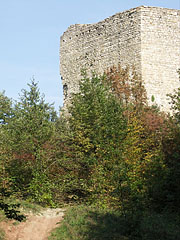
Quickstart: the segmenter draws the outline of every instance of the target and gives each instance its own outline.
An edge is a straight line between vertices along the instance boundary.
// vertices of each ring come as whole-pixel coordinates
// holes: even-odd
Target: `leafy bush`
[[[27,218],[22,214],[21,215],[19,210],[18,210],[20,206],[19,202],[17,205],[17,203],[11,204],[7,202],[7,198],[10,197],[11,193],[7,191],[8,190],[2,188],[1,190],[0,188],[0,209],[3,210],[4,213],[6,217],[10,219],[14,219],[21,222],[22,221]]]

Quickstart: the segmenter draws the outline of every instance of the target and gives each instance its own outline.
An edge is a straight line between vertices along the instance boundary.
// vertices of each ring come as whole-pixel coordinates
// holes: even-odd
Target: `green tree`
[[[167,170],[166,178],[162,185],[161,189],[165,190],[160,192],[162,194],[157,194],[153,191],[155,201],[158,202],[158,201],[163,203],[163,206],[174,211],[179,211],[180,203],[180,187],[179,183],[180,179],[180,88],[176,89],[173,94],[168,94],[169,100],[170,98],[171,110],[172,110],[171,114],[168,119],[167,129],[166,134],[163,138],[163,150],[165,157],[165,162]],[[179,74],[180,76],[180,72],[178,70]]]
[[[7,165],[8,165],[10,154],[9,139],[8,128],[8,124],[10,120],[13,116],[13,111],[12,100],[5,96],[5,92],[3,91],[4,92],[0,92],[0,177],[1,175],[0,182],[0,186],[1,188],[5,188],[7,187],[8,179],[8,175],[5,170]]]
[[[13,116],[12,100],[6,96],[5,95],[5,91],[1,92],[0,93],[0,124],[5,124],[7,123],[9,118]]]
[[[23,88],[22,92],[20,96],[20,101],[15,103],[14,110],[14,116],[10,120],[8,124],[8,133],[10,137],[10,142],[12,157],[11,163],[9,166],[8,171],[11,176],[14,190],[18,192],[24,196],[29,195],[38,202],[42,202],[51,198],[50,193],[50,181],[46,173],[46,169],[49,163],[49,159],[46,159],[46,144],[50,141],[53,136],[55,132],[55,123],[57,116],[53,106],[49,104],[45,103],[44,96],[40,94],[37,83],[33,79],[29,85],[29,91],[24,89]]]
[[[122,143],[126,133],[126,120],[123,114],[124,111],[122,103],[111,92],[106,80],[106,76],[99,77],[94,74],[91,79],[85,75],[80,84],[80,92],[74,95],[72,101],[71,105],[69,108],[69,129],[71,133],[68,144],[70,147],[68,154],[65,154],[65,161],[69,174],[66,175],[64,180],[65,184],[65,192],[68,188],[67,192],[71,197],[78,198],[85,195],[89,197],[87,198],[92,201],[100,201],[98,203],[107,205],[110,200],[110,196],[114,187],[114,173],[117,169],[121,160],[123,144]],[[69,166],[72,166],[71,170]]]

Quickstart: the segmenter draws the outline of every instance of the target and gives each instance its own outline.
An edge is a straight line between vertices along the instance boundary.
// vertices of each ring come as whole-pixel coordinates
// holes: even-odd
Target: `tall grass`
[[[178,216],[166,213],[162,214],[152,213],[147,213],[144,215],[140,215],[139,213],[132,215],[125,215],[117,211],[105,210],[101,210],[97,208],[90,207],[84,206],[80,206],[71,208],[67,211],[64,219],[60,226],[53,232],[49,238],[49,240],[105,240],[170,240],[180,240],[180,228]]]

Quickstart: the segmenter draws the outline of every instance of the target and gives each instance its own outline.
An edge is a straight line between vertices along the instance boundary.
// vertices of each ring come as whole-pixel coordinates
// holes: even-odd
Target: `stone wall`
[[[178,10],[160,8],[146,7],[142,7],[141,10],[141,51],[142,73],[142,77],[145,83],[147,94],[150,99],[153,94],[158,105],[165,111],[169,111],[169,106],[166,94],[173,92],[173,90],[179,87],[179,79],[177,71],[180,66],[180,11]]]
[[[64,107],[69,102],[72,93],[78,91],[78,83],[81,78],[81,69],[87,69],[89,74],[92,70],[101,74],[109,67],[120,64],[124,66],[134,66],[145,83],[145,86],[150,100],[153,95],[163,110],[168,110],[168,105],[166,99],[166,93],[170,92],[179,85],[177,70],[180,66],[180,11],[168,9],[152,7],[146,7],[143,6],[120,13],[118,13],[96,24],[78,24],[70,26],[61,38],[60,47],[60,71],[64,88]]]

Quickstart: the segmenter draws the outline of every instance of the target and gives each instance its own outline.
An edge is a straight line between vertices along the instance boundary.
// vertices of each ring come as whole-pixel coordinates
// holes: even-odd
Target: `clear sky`
[[[7,96],[14,99],[18,99],[18,95],[22,88],[27,88],[27,84],[33,77],[38,81],[41,92],[45,94],[47,103],[55,102],[56,109],[63,104],[62,87],[59,71],[59,47],[60,37],[69,25],[79,23],[95,23],[116,13],[142,5],[151,6],[156,6],[169,8],[180,9],[180,0],[0,0],[0,91],[5,90]]]

